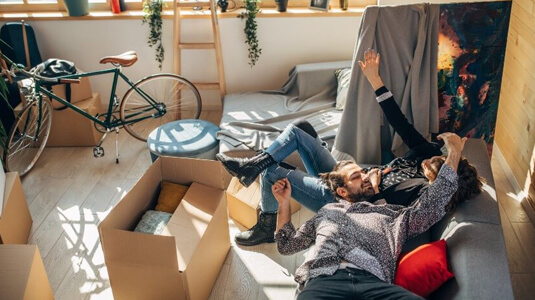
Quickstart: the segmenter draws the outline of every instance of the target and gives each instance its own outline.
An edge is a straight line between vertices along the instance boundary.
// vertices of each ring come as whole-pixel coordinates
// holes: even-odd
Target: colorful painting
[[[506,43],[512,1],[500,2],[445,4],[440,4],[438,71],[440,132],[451,131],[463,136],[485,139],[490,154],[492,150],[505,54]]]

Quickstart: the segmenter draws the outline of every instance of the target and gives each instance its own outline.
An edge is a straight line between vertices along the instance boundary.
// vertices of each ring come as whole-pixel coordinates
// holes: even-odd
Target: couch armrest
[[[330,89],[336,90],[337,84],[336,78],[334,72],[336,69],[347,68],[351,68],[352,61],[348,60],[349,61],[340,61],[297,65],[290,70],[289,75],[289,79],[281,89],[284,93],[291,94],[302,100],[306,99]]]

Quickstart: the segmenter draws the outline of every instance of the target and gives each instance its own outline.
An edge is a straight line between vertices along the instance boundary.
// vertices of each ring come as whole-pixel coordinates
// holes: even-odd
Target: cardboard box
[[[53,293],[38,249],[36,245],[0,245],[0,299],[22,299],[26,300],[39,299],[54,299]]]
[[[230,247],[230,241],[225,190],[230,180],[229,176],[220,163],[215,161],[185,158],[160,157],[147,171],[101,223],[98,228],[114,299],[208,299]],[[181,202],[161,235],[151,235],[132,231],[141,218],[144,212],[155,207],[160,184],[164,180],[191,186]]]
[[[233,178],[230,183],[226,193],[229,212],[229,216],[247,228],[253,227],[258,222],[258,210],[260,210],[261,192],[260,184],[257,180],[247,188],[240,184],[239,180],[237,178]],[[301,206],[297,201],[292,198],[290,203],[291,207],[291,212],[292,214],[300,210]]]
[[[80,84],[70,84],[71,88],[71,103],[76,103],[87,99],[92,97],[92,92],[89,77],[80,77]],[[52,85],[52,92],[61,98],[67,100],[66,91],[66,84]],[[33,86],[33,79],[29,78],[18,82],[19,87],[19,91],[21,91],[21,99],[24,104],[25,102],[25,97],[21,90]],[[53,99],[52,104],[52,108],[60,108],[65,106],[57,101]],[[43,98],[48,99],[46,96]]]
[[[19,176],[17,172],[8,172],[6,176],[4,195],[4,201],[3,210],[0,206],[1,213],[0,218],[0,244],[27,244],[28,239],[33,221],[32,220]]]
[[[98,132],[94,126],[94,122],[71,109],[68,108],[63,110],[53,110],[52,117],[52,124],[51,129],[47,143],[47,147],[90,146],[96,146],[102,135],[102,133]],[[101,111],[101,101],[98,93],[95,93],[89,98],[75,104],[82,110],[94,116]],[[15,113],[18,114],[22,109],[22,105],[20,105],[15,108]]]

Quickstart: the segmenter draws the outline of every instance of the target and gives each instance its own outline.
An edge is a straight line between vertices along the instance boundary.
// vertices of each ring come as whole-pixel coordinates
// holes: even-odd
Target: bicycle
[[[16,76],[17,72],[33,80],[33,84],[26,90],[22,91],[25,96],[25,104],[15,121],[9,132],[3,158],[7,171],[17,171],[22,177],[34,166],[46,145],[52,122],[52,108],[50,100],[44,100],[44,96],[59,102],[67,108],[73,110],[84,117],[93,121],[96,128],[104,134],[93,150],[94,157],[104,157],[104,150],[101,145],[109,132],[115,131],[116,135],[115,151],[117,164],[119,162],[118,143],[119,130],[122,126],[132,136],[141,141],[146,141],[149,134],[156,128],[166,123],[180,119],[198,119],[202,108],[201,97],[195,86],[188,80],[178,75],[166,73],[159,73],[148,76],[134,83],[122,72],[122,68],[132,66],[137,60],[137,55],[133,50],[119,55],[105,57],[100,60],[101,64],[111,63],[114,67],[92,72],[87,72],[53,78],[42,77],[34,72],[26,71],[22,65],[17,65],[0,52],[0,59],[5,59],[11,66],[7,72],[7,76]],[[105,113],[93,116],[47,89],[46,86],[65,83],[79,83],[79,78],[109,74],[113,73],[113,81],[108,108]],[[121,99],[117,98],[116,91],[119,77],[128,84],[129,88]]]

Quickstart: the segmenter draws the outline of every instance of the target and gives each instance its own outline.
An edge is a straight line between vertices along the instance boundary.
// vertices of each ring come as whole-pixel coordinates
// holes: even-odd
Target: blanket
[[[383,113],[376,101],[374,92],[358,65],[358,60],[363,60],[364,52],[370,48],[376,49],[381,55],[380,74],[386,86],[393,94],[398,104],[408,119],[422,135],[429,137],[431,133],[438,133],[438,105],[437,72],[439,5],[417,4],[400,6],[368,6],[363,15],[352,64],[352,72],[347,101],[341,120],[340,129],[336,137],[332,153],[338,160],[349,159],[368,164],[381,164],[381,149],[389,149],[397,156],[402,156],[407,150],[399,136],[388,126],[381,129]]]

